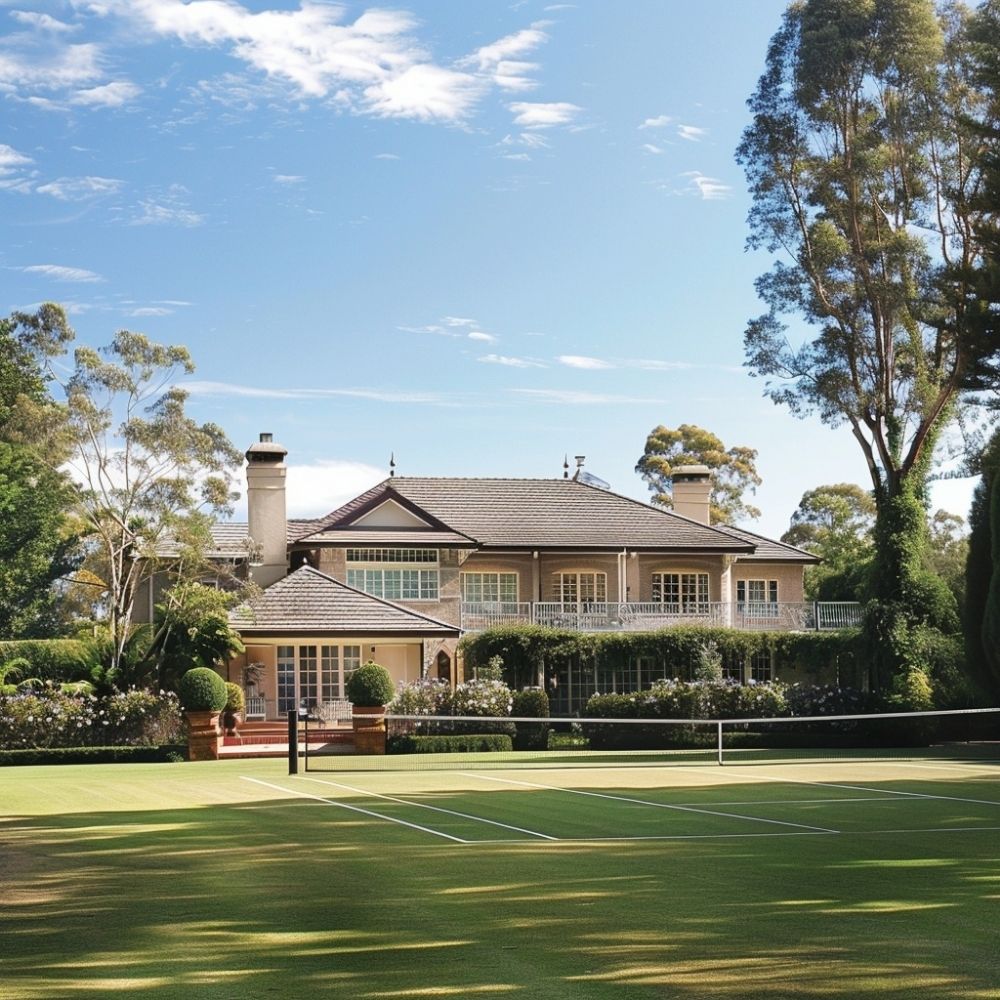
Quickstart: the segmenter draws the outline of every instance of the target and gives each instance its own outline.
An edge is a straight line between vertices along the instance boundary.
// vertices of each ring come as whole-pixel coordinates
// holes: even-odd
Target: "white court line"
[[[726,769],[727,773],[724,777],[740,778],[757,783],[798,784],[816,788],[833,788],[909,798],[956,802],[968,804],[981,804],[1000,807],[1000,800],[987,800],[912,792],[869,786],[865,786],[780,777],[773,777],[759,771],[760,765],[754,765],[754,774],[745,776],[731,767]],[[675,770],[692,770],[689,768],[679,767]],[[694,773],[703,774],[702,770]]]
[[[715,811],[708,809],[689,806],[673,805],[635,798],[550,785],[500,778],[474,773],[459,772],[465,776],[488,781],[555,791],[670,810],[717,816],[730,819],[738,819],[795,828],[801,830],[823,833],[837,833],[837,830],[752,816]]]
[[[291,789],[247,776],[240,776],[245,780],[279,791],[321,802],[328,805],[358,813],[444,838],[457,843],[468,844],[467,840],[425,827],[331,799],[316,795]]]
[[[924,763],[916,761],[902,761],[888,760],[882,762],[897,767],[908,767],[929,770],[958,771],[969,771],[979,775],[1000,778],[1000,768],[996,767],[988,768],[983,765],[943,763]]]
[[[311,781],[325,785],[406,805],[430,810],[457,817],[463,818],[540,838],[556,842],[559,838],[535,831],[506,824],[501,822],[432,805],[387,795],[327,780],[303,777],[301,780]]]

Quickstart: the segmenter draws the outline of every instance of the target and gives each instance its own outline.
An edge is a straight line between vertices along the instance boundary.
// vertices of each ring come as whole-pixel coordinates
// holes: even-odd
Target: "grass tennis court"
[[[403,771],[347,771],[290,775],[280,759],[189,764],[8,768],[0,773],[3,998],[340,997],[723,998],[851,997],[996,998],[1000,991],[1000,761],[930,755],[861,760],[615,766]]]

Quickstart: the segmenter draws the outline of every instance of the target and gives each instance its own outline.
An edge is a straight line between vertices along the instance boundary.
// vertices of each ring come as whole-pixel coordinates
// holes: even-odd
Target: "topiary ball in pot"
[[[227,701],[227,693],[226,684],[218,673],[208,668],[201,667],[189,670],[181,678],[178,684],[178,696],[182,707],[187,711],[199,711],[220,712],[225,708]]]
[[[225,711],[235,713],[242,713],[245,708],[245,700],[243,690],[238,684],[231,682],[226,682],[225,687],[226,687],[227,697],[225,707]]]
[[[346,683],[346,693],[349,700],[353,705],[364,707],[382,707],[391,701],[395,692],[394,684],[388,671],[382,665],[369,661],[351,673]]]

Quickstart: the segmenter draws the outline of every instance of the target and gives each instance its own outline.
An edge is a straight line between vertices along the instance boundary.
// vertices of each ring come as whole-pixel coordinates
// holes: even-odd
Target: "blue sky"
[[[744,251],[748,198],[732,153],[747,122],[746,104],[785,4],[768,0],[509,2],[402,3],[394,7],[259,0],[0,0],[0,312],[54,300],[66,304],[80,341],[99,346],[123,327],[191,348],[198,370],[190,384],[192,414],[219,422],[240,447],[269,430],[289,448],[291,514],[320,514],[382,478],[392,452],[401,475],[560,476],[564,455],[587,455],[586,466],[622,493],[645,500],[649,492],[633,470],[651,427],[695,423],[759,452],[758,531],[778,536],[805,490],[830,481],[868,482],[860,453],[847,431],[796,419],[761,396],[762,385],[742,368],[745,321],[762,311],[752,287],[768,260]],[[969,484],[936,487],[934,503],[965,515]]]

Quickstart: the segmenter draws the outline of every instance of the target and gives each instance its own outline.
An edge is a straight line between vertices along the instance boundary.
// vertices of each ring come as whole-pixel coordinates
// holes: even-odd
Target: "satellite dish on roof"
[[[576,477],[577,481],[593,487],[608,491],[611,489],[610,484],[604,480],[581,468]]]

